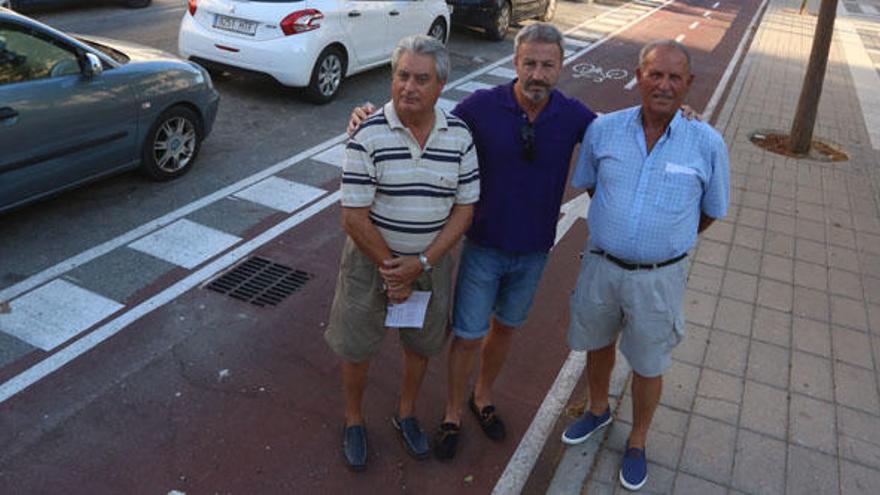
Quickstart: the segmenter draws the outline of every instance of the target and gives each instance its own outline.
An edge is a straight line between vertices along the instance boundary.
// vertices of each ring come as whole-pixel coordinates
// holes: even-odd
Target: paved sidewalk
[[[879,15],[844,16],[859,2],[842,1],[814,137],[840,144],[852,160],[836,164],[790,159],[763,151],[748,142],[751,132],[767,129],[789,130],[811,46],[816,16],[797,16],[798,0],[771,0],[718,124],[730,148],[732,183],[730,215],[704,235],[694,255],[686,299],[687,339],[674,353],[675,363],[666,375],[664,393],[648,440],[649,479],[643,493],[721,493],[864,494],[880,492],[880,400],[877,393],[880,361],[880,156],[866,123],[880,118],[880,80],[869,60],[880,60],[870,35],[880,29]],[[625,493],[617,481],[619,463],[630,427],[631,405],[628,386],[606,435],[568,450],[559,445],[561,461],[547,493]],[[584,392],[578,389],[570,404],[583,403]],[[818,0],[811,1],[811,12],[817,12]],[[557,431],[572,419],[563,417]]]

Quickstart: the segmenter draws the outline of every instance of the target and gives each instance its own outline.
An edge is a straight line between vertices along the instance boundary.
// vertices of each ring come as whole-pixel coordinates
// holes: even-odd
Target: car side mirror
[[[103,64],[98,56],[92,53],[86,52],[84,59],[83,75],[88,78],[93,78],[103,73]]]

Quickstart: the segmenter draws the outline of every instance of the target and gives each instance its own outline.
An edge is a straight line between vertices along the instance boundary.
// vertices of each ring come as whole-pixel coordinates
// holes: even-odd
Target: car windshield
[[[105,45],[100,44],[93,41],[88,40],[80,38],[76,38],[80,41],[100,51],[110,57],[118,63],[123,64],[127,63],[130,60],[128,56],[121,52]]]

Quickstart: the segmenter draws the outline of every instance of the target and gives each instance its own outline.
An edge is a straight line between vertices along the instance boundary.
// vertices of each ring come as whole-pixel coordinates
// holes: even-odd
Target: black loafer
[[[470,409],[476,417],[484,433],[491,439],[497,441],[503,440],[506,436],[506,432],[504,424],[495,412],[495,405],[485,405],[482,409],[478,409],[472,394],[469,401]]]
[[[343,435],[343,453],[348,466],[355,471],[361,471],[365,469],[367,457],[367,448],[366,431],[364,425],[352,425],[344,428]]]
[[[417,418],[414,416],[410,416],[403,418],[399,418],[395,415],[392,419],[392,423],[399,433],[408,454],[413,457],[420,460],[425,459],[429,456],[430,450],[427,437],[419,425]]]
[[[440,425],[435,437],[434,448],[435,456],[442,461],[451,460],[455,455],[460,432],[460,426],[454,423],[449,422],[445,422]]]

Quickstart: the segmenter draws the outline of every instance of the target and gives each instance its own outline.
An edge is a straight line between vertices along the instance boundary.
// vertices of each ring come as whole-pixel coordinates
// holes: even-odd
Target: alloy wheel
[[[157,131],[153,147],[153,151],[156,164],[161,171],[168,173],[174,173],[186,167],[192,159],[195,153],[197,136],[194,124],[183,117],[173,117],[162,124]]]
[[[321,62],[318,72],[318,87],[321,94],[328,97],[335,94],[340,84],[342,75],[342,63],[338,56],[331,53]]]

